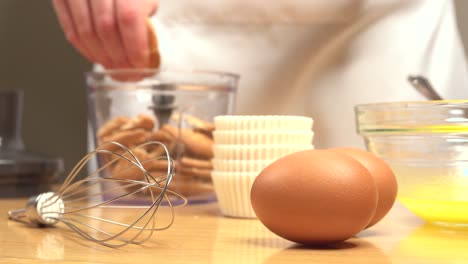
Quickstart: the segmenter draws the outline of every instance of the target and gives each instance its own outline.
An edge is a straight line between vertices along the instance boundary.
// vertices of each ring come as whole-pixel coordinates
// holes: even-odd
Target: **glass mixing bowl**
[[[358,133],[364,138],[367,149],[386,161],[392,168],[397,178],[399,186],[398,200],[410,210],[430,223],[447,226],[468,226],[468,100],[460,101],[432,101],[410,102],[382,103],[358,105],[355,109]]]
[[[186,197],[189,203],[204,202],[216,200],[211,178],[213,150],[213,118],[218,115],[232,114],[238,80],[238,76],[234,74],[204,71],[147,70],[125,70],[95,71],[87,74],[89,115],[94,141],[92,149],[106,142],[114,141],[131,148],[148,141],[159,141],[165,144],[175,162],[175,174],[168,188]],[[102,172],[104,177],[110,174],[114,177],[135,180],[144,180],[144,174],[137,170],[123,172],[124,168],[117,163],[111,165]],[[149,162],[146,168],[155,178],[167,173],[167,165],[162,167]],[[162,154],[161,149],[145,149],[137,153],[137,158],[144,159]],[[101,156],[98,162],[99,167],[105,165],[110,159]],[[115,188],[110,185],[102,188]]]

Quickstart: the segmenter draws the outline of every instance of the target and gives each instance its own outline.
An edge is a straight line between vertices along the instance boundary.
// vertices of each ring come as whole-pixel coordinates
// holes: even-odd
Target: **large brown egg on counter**
[[[326,244],[343,241],[355,235],[366,227],[374,215],[377,204],[377,189],[373,178],[365,167],[353,158],[338,152],[326,150],[308,150],[291,154],[277,160],[265,168],[254,181],[251,191],[251,200],[252,206],[259,220],[271,231],[282,237],[295,242],[308,245],[315,245]]]
[[[368,227],[375,225],[378,222],[390,211],[396,199],[398,187],[396,178],[390,167],[381,159],[372,153],[370,152],[355,148],[344,147],[342,148],[338,148],[330,149],[350,156],[360,162],[365,167],[366,167],[375,180],[378,192],[378,202],[376,211],[374,216],[368,225]]]

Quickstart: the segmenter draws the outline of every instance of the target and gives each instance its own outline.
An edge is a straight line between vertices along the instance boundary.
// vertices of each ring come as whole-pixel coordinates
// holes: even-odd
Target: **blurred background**
[[[42,154],[52,157],[63,157],[65,161],[65,167],[66,173],[87,152],[86,145],[87,134],[86,127],[87,114],[86,93],[84,73],[91,69],[91,65],[78,54],[65,39],[57,21],[50,0],[0,0],[0,48],[2,57],[0,61],[0,90],[23,90],[25,99],[22,135],[26,147],[30,152]],[[465,45],[466,54],[468,54],[468,0],[455,0],[458,17],[458,22]]]

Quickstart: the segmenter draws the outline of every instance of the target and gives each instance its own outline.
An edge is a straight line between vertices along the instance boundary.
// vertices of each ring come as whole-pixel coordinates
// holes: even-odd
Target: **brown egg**
[[[374,178],[378,191],[378,205],[374,216],[367,227],[372,226],[381,220],[391,209],[395,201],[398,188],[397,181],[393,172],[389,166],[381,159],[372,153],[364,150],[353,148],[335,148],[330,150],[333,150],[348,155],[361,163],[365,167],[366,167]]]
[[[352,237],[366,227],[373,216],[377,205],[377,190],[373,179],[368,170],[357,161],[343,154],[334,151],[322,150],[308,150],[291,154],[276,161],[264,169],[254,181],[251,191],[251,200],[252,206],[259,220],[270,230],[280,236],[292,241],[304,244],[324,244],[342,241]]]

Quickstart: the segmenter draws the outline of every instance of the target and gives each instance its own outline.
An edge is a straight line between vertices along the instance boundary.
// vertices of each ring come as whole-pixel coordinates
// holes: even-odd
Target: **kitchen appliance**
[[[51,158],[41,155],[31,153],[25,149],[21,136],[23,104],[23,92],[16,90],[0,91],[0,198],[19,197],[25,197],[30,196],[39,192],[43,192],[50,189],[52,185],[63,170],[63,160],[59,158]]]

